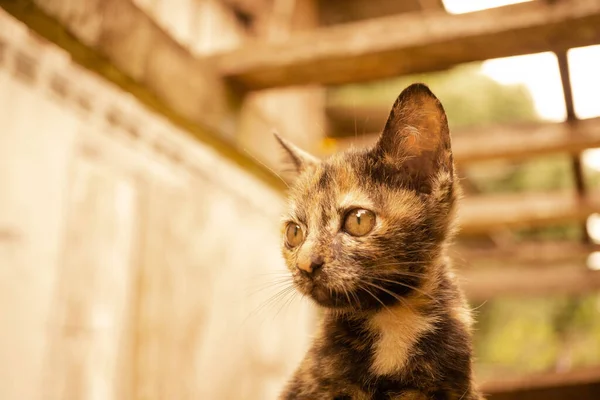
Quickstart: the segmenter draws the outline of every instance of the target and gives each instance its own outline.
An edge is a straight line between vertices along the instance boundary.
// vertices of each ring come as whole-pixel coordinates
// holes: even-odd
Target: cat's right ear
[[[398,97],[392,109],[382,134],[375,148],[377,152],[399,168],[403,168],[404,180],[412,186],[429,193],[435,186],[441,184],[437,180],[441,173],[449,176],[451,182],[453,175],[453,160],[451,148],[451,141],[446,114],[443,107],[437,98],[426,85],[417,83],[409,86]]]
[[[284,139],[279,135],[280,134],[275,133],[273,134],[281,146],[285,150],[286,159],[291,166],[293,171],[298,174],[311,167],[318,164],[319,160],[315,157],[311,155],[303,150],[299,148],[290,142]]]

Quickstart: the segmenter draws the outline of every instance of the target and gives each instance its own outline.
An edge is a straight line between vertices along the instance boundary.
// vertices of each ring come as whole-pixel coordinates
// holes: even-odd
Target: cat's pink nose
[[[311,274],[315,271],[319,269],[323,266],[324,262],[323,258],[319,256],[312,256],[298,261],[297,266],[299,269],[309,274]]]

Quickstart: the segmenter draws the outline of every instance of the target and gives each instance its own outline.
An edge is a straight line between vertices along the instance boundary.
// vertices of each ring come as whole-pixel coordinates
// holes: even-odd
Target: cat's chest
[[[435,317],[425,316],[412,309],[402,306],[398,306],[383,310],[368,321],[368,326],[373,335],[372,352],[369,372],[376,376],[391,376],[401,374],[414,353],[416,344],[421,337],[435,329]]]

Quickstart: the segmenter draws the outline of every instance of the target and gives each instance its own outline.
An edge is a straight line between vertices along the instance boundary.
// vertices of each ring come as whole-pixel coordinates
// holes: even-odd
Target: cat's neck
[[[425,314],[430,313],[433,308],[438,309],[446,307],[446,303],[457,297],[461,296],[458,287],[454,284],[455,278],[451,269],[449,260],[446,256],[443,250],[440,255],[430,262],[427,268],[427,273],[420,283],[418,287],[413,288],[408,295],[398,296],[397,301],[391,304],[379,304],[374,308],[363,309],[359,308],[339,309],[326,309],[325,312],[326,317],[332,319],[353,320],[357,321],[364,320],[370,320],[382,314],[404,317],[407,313],[418,314]]]

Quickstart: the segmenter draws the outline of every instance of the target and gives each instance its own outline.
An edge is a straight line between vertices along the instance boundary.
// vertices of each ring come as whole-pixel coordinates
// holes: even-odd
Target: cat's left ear
[[[405,171],[408,177],[412,178],[416,187],[428,191],[435,177],[441,172],[447,172],[451,180],[453,175],[453,161],[451,149],[451,141],[446,114],[440,102],[426,85],[418,83],[407,87],[398,97],[391,111],[383,132],[376,146],[379,154],[399,168]]]
[[[274,132],[274,135],[277,140],[286,153],[287,159],[296,173],[300,173],[309,168],[318,164],[319,160],[315,157],[303,150],[299,148],[290,142],[284,139],[278,134]]]

